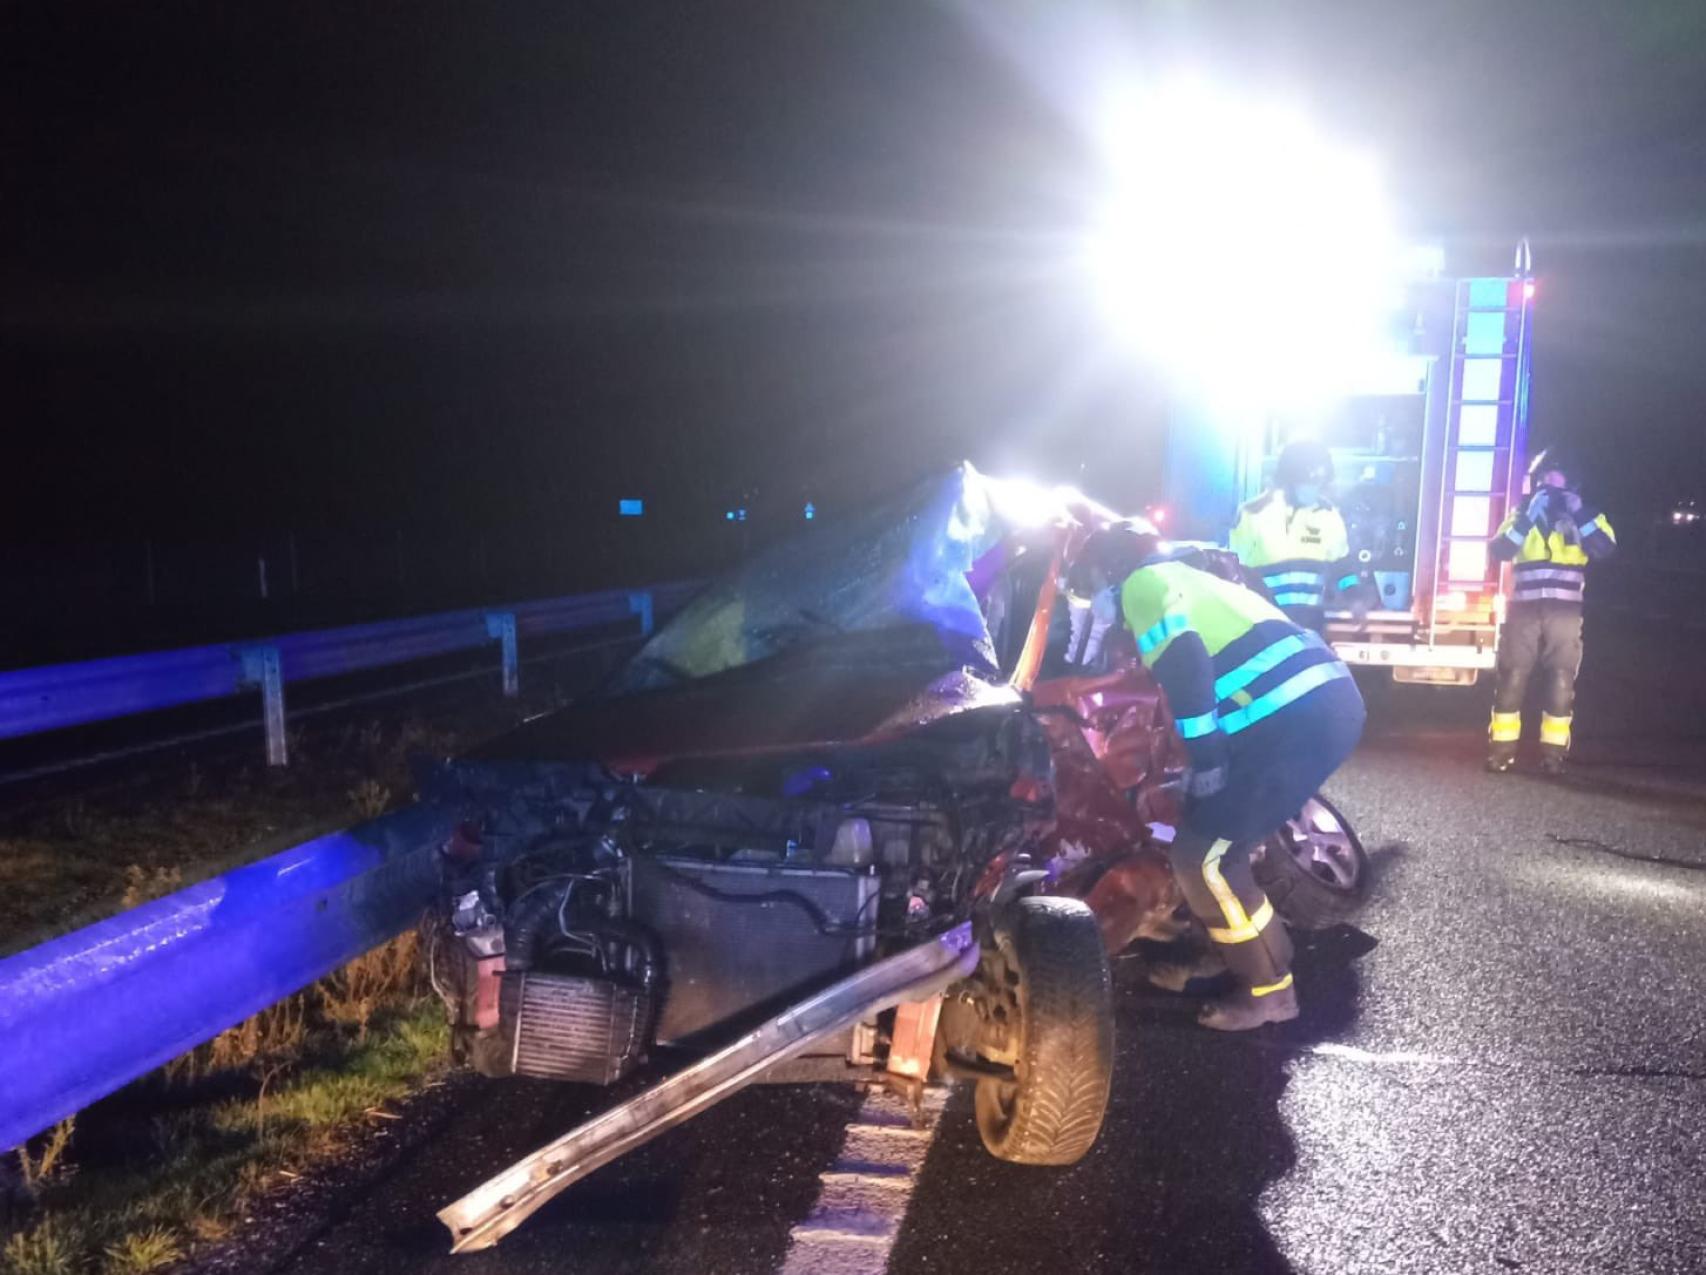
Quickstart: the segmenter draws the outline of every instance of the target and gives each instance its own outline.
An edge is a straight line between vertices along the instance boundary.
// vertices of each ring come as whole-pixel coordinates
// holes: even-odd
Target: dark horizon
[[[435,529],[536,529],[591,538],[614,524],[617,499],[638,496],[684,540],[738,501],[785,512],[811,498],[824,513],[955,459],[1072,481],[1119,505],[1154,499],[1164,391],[1145,368],[1105,356],[1095,309],[1053,270],[1097,177],[1073,83],[1127,56],[1135,73],[1175,61],[1304,95],[1322,123],[1381,153],[1411,229],[1445,241],[1452,273],[1502,273],[1519,236],[1532,238],[1539,281],[1534,432],[1580,446],[1602,502],[1628,522],[1701,487],[1706,459],[1694,440],[1706,408],[1706,364],[1692,347],[1706,320],[1705,14],[1645,5],[1607,14],[1588,4],[1338,11],[1336,5],[1156,7],[1133,17],[971,5],[504,8],[469,21],[446,10],[69,6],[7,12],[0,319],[13,481],[6,528],[15,543],[253,541],[316,528],[356,536]]]

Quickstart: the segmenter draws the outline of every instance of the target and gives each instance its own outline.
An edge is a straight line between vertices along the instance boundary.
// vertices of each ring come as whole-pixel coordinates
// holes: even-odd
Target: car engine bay
[[[610,1085],[659,1049],[706,1050],[788,1003],[881,954],[918,943],[968,915],[990,865],[1037,849],[1053,823],[1049,743],[1035,719],[1016,704],[959,713],[891,741],[822,750],[805,757],[713,758],[669,765],[642,780],[581,763],[457,761],[437,775],[438,799],[452,798],[468,815],[442,855],[442,892],[433,944],[433,981],[452,1019],[454,1056],[480,1072]],[[886,1047],[885,1032],[873,1022],[837,1051],[849,1062],[874,1062]]]

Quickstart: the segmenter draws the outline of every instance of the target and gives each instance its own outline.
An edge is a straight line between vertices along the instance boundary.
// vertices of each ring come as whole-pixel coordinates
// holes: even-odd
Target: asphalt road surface
[[[1117,972],[1119,1052],[1111,1114],[1096,1149],[1070,1170],[998,1164],[978,1145],[965,1090],[952,1095],[932,1135],[860,1126],[860,1095],[835,1088],[755,1088],[573,1188],[491,1252],[452,1259],[434,1210],[584,1115],[584,1095],[533,1083],[477,1084],[445,1126],[379,1181],[346,1199],[281,1269],[299,1275],[315,1272],[731,1272],[828,1269],[833,1263],[788,1255],[850,1163],[847,1144],[913,1138],[922,1168],[881,1187],[890,1211],[844,1268],[996,1275],[1000,1272],[1706,1272],[1706,809],[1685,784],[1654,795],[1621,791],[1590,754],[1576,781],[1482,774],[1472,713],[1447,705],[1419,728],[1393,728],[1389,703],[1368,741],[1330,788],[1375,856],[1377,892],[1359,924],[1309,938],[1299,952],[1300,1022],[1232,1039],[1197,1031],[1182,1000],[1145,988],[1128,961]]]

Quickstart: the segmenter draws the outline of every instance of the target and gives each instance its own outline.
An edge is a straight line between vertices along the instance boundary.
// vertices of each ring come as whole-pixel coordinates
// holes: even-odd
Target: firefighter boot
[[[1223,957],[1213,944],[1200,950],[1177,953],[1177,959],[1162,959],[1151,963],[1146,972],[1147,981],[1156,988],[1177,993],[1187,993],[1193,983],[1204,983],[1223,978],[1228,972]]]
[[[1297,1018],[1299,1010],[1291,969],[1292,945],[1283,922],[1275,918],[1251,941],[1221,946],[1221,950],[1240,987],[1205,1004],[1197,1020],[1205,1027],[1221,1031],[1244,1031]]]
[[[1543,712],[1540,733],[1542,770],[1546,775],[1556,776],[1564,774],[1566,757],[1569,748],[1572,718],[1568,716],[1558,716]]]
[[[1489,729],[1489,748],[1486,765],[1488,771],[1494,773],[1506,773],[1514,768],[1521,729],[1521,712],[1501,712],[1494,710]]]
[[[1231,1032],[1252,1030],[1268,1024],[1290,1021],[1298,1017],[1299,1009],[1292,977],[1288,974],[1281,983],[1267,988],[1241,989],[1218,998],[1203,1007],[1198,1019],[1200,1025],[1214,1030]]]

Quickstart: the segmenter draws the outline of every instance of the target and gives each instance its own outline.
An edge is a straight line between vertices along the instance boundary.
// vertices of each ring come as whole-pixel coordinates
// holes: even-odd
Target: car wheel
[[[1349,823],[1326,799],[1318,795],[1307,801],[1300,812],[1264,841],[1251,861],[1254,875],[1272,903],[1276,912],[1294,927],[1319,930],[1344,921],[1354,915],[1366,900],[1370,874],[1367,854]]]
[[[1026,897],[1008,909],[993,927],[997,958],[986,965],[1002,985],[988,990],[996,1004],[1016,1016],[1014,1080],[987,1078],[978,1080],[974,1104],[978,1130],[987,1149],[999,1159],[1025,1164],[1070,1165],[1086,1155],[1101,1129],[1108,1101],[1114,1055],[1110,972],[1101,934],[1093,913],[1081,900],[1062,897]]]

